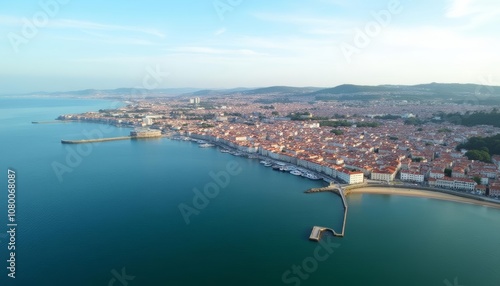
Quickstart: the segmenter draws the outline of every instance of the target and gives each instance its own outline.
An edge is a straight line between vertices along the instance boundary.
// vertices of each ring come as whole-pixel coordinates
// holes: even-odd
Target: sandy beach
[[[429,198],[457,202],[462,203],[466,203],[485,206],[500,209],[500,204],[491,202],[476,200],[449,194],[430,191],[424,190],[420,190],[400,188],[391,188],[371,187],[362,188],[349,190],[345,192],[347,196],[350,194],[385,194],[407,196]]]

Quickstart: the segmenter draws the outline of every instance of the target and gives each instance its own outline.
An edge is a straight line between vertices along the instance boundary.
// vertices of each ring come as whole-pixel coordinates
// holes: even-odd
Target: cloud
[[[454,19],[463,19],[469,22],[465,28],[473,29],[477,27],[482,26],[493,21],[497,21],[500,14],[500,7],[498,4],[498,0],[449,0],[449,4],[445,14],[446,17]]]
[[[224,34],[227,30],[226,28],[222,28],[214,32],[214,35],[217,36]]]
[[[165,38],[165,34],[155,29],[150,29],[135,27],[126,26],[118,25],[112,25],[93,22],[82,21],[66,19],[60,19],[62,20],[57,20],[52,23],[52,27],[65,28],[71,28],[85,30],[115,31],[133,32],[151,35],[161,38]]]
[[[180,47],[169,49],[166,51],[171,52],[187,54],[194,54],[217,55],[221,55],[242,56],[263,56],[267,54],[257,52],[253,50],[249,49],[220,49],[208,47],[191,46],[189,47]]]
[[[159,30],[139,27],[135,27],[122,25],[113,25],[101,23],[87,21],[83,21],[68,19],[52,19],[47,23],[47,28],[70,29],[74,29],[92,31],[121,32],[125,32],[142,34],[147,35],[154,36],[158,38],[165,38],[165,34]],[[25,19],[21,17],[15,17],[7,15],[0,15],[0,24],[5,25],[22,27],[25,23]]]

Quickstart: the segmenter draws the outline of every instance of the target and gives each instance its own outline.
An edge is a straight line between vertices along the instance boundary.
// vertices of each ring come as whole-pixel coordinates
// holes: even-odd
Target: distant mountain
[[[152,97],[159,97],[176,96],[185,93],[194,92],[199,91],[199,89],[193,88],[178,88],[156,89],[132,88],[118,88],[116,89],[103,90],[91,89],[79,90],[75,91],[53,92],[37,92],[26,94],[22,94],[28,96],[33,95],[56,96],[84,97],[94,97],[101,98],[112,97],[116,98],[117,97],[131,99],[135,98]]]
[[[308,94],[316,91],[321,89],[322,88],[310,87],[300,87],[280,86],[271,86],[273,87],[268,87],[249,90],[242,92],[242,94],[247,95],[269,94],[290,95],[299,95]]]
[[[250,90],[250,88],[238,87],[240,88],[226,89],[222,89],[214,90],[208,89],[198,90],[198,91],[181,94],[183,96],[215,96],[228,95]]]
[[[384,86],[367,86],[348,84],[344,84],[332,88],[322,89],[316,91],[311,94],[350,94],[354,93],[373,92],[383,92],[392,91],[395,89],[390,86],[382,85]]]
[[[62,92],[41,92],[26,94],[24,95],[61,96],[99,98],[113,98],[134,99],[179,96],[199,97],[261,95],[268,97],[262,100],[288,102],[296,100],[300,101],[313,99],[325,101],[336,100],[373,100],[386,99],[409,100],[452,100],[456,102],[469,102],[485,104],[500,104],[500,86],[488,86],[473,84],[439,83],[431,83],[415,85],[385,85],[373,86],[345,84],[330,88],[305,87],[275,86],[259,88],[246,88],[242,87],[230,89],[207,89],[185,88],[149,89],[135,88],[123,88],[104,90],[90,89]]]
[[[313,92],[307,95],[319,100],[369,100],[380,99],[419,100],[439,100],[470,101],[485,103],[486,100],[492,100],[500,102],[500,87],[479,85],[476,84],[434,83],[429,84],[409,85],[390,85],[368,86],[345,84],[333,88],[323,89]]]

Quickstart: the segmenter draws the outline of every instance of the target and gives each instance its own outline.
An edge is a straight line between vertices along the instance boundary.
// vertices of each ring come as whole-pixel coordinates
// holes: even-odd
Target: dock
[[[344,209],[344,213],[343,220],[342,229],[340,233],[338,233],[334,230],[332,228],[328,228],[319,226],[314,226],[311,232],[309,239],[315,241],[319,241],[323,232],[326,231],[331,231],[334,236],[339,237],[344,237],[347,215],[348,207],[344,192],[341,188],[334,186],[336,185],[332,185],[327,187],[321,188],[314,188],[306,191],[306,193],[329,192],[333,192],[337,194],[341,197]]]
[[[61,140],[61,143],[64,144],[83,144],[92,143],[105,142],[112,141],[125,140],[129,140],[133,138],[134,137],[128,136],[124,136],[123,137],[119,137],[103,138],[97,139],[77,140]]]
[[[35,124],[52,124],[67,123],[67,122],[59,120],[56,120],[52,121],[33,121],[30,123]]]

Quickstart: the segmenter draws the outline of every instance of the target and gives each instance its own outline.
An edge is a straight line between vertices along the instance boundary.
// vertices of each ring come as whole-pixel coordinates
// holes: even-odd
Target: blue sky
[[[330,87],[345,83],[364,84],[412,84],[434,82],[450,82],[492,84],[500,85],[500,37],[500,5],[497,0],[388,0],[320,0],[298,1],[231,0],[127,1],[26,0],[22,1],[3,1],[0,5],[0,93],[17,93],[37,91],[60,91],[93,88],[103,89],[125,87],[169,88],[186,87],[209,88],[254,87],[278,85]],[[151,76],[151,71],[160,76]]]

